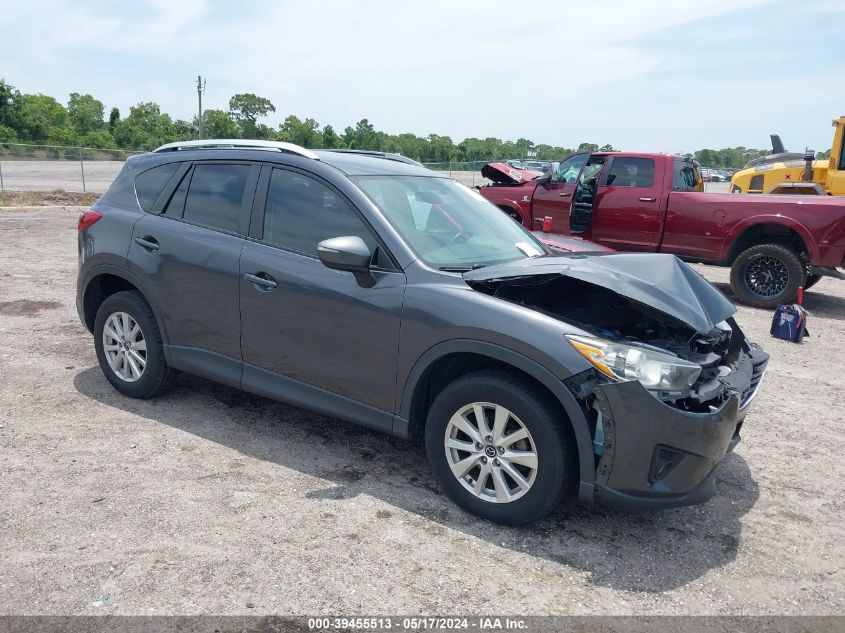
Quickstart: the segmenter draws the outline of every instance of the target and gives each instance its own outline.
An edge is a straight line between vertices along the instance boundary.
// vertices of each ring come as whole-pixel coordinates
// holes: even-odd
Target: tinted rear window
[[[135,189],[139,204],[146,211],[150,211],[156,199],[170,179],[175,173],[179,167],[179,163],[170,163],[158,166],[138,174],[135,179]]]
[[[238,230],[247,182],[251,166],[245,165],[212,164],[214,165],[197,165],[194,169],[185,203],[183,216],[185,220],[213,228],[234,232]]]
[[[624,157],[614,157],[612,161],[607,179],[607,186],[622,187],[649,188],[653,186],[654,178],[654,160],[646,158]]]

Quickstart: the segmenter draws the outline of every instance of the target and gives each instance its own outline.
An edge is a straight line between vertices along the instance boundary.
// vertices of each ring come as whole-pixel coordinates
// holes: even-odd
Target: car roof
[[[370,175],[448,177],[445,173],[428,170],[419,163],[401,155],[375,151],[342,149],[308,150],[289,143],[235,139],[210,139],[176,142],[164,145],[149,153],[133,157],[128,163],[139,169],[175,160],[248,160],[277,163],[306,168],[313,163],[315,171],[320,171],[318,164],[330,166],[348,176]]]
[[[315,152],[319,157],[320,161],[334,167],[348,176],[371,175],[377,175],[447,177],[447,175],[430,170],[415,162],[405,162],[409,160],[396,155],[376,153],[363,153],[327,150],[316,150]]]

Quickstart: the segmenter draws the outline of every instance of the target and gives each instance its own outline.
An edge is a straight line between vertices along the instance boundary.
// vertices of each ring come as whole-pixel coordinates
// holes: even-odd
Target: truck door
[[[532,208],[533,222],[530,228],[534,230],[541,230],[544,218],[548,216],[552,218],[552,232],[565,235],[570,233],[570,208],[580,172],[590,156],[590,153],[578,153],[569,156],[559,163],[557,170],[553,171],[549,182],[536,188],[533,195]]]
[[[574,235],[582,235],[588,239],[591,231],[598,190],[598,184],[601,179],[601,175],[607,159],[606,155],[592,155],[580,172],[576,186],[573,193],[569,223],[570,233]]]
[[[662,216],[662,204],[661,185],[663,181],[662,163],[658,163],[652,158],[629,156],[612,156],[597,189],[588,239],[619,250],[630,251],[656,251],[659,245]]]

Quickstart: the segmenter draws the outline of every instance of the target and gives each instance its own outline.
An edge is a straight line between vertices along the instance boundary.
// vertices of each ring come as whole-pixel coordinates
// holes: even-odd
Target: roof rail
[[[325,151],[339,153],[345,153],[363,155],[386,159],[422,167],[424,166],[417,161],[399,154],[383,152],[372,150],[346,149],[324,149],[320,151]]]
[[[242,139],[203,139],[197,140],[181,141],[165,144],[153,150],[153,153],[179,151],[198,149],[255,149],[272,150],[296,154],[310,159],[319,160],[319,156],[312,151],[291,143],[274,141]]]

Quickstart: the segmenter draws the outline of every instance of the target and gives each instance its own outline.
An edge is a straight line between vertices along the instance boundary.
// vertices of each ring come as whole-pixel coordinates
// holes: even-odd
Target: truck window
[[[679,160],[674,160],[673,187],[673,191],[703,191],[703,180],[699,171],[691,161]]]
[[[552,173],[552,181],[556,183],[567,184],[575,183],[581,170],[588,159],[590,155],[587,153],[576,154],[564,160],[557,165],[557,169]]]
[[[647,188],[651,188],[654,183],[655,164],[653,159],[633,157],[613,157],[608,175],[606,185],[616,187]]]

